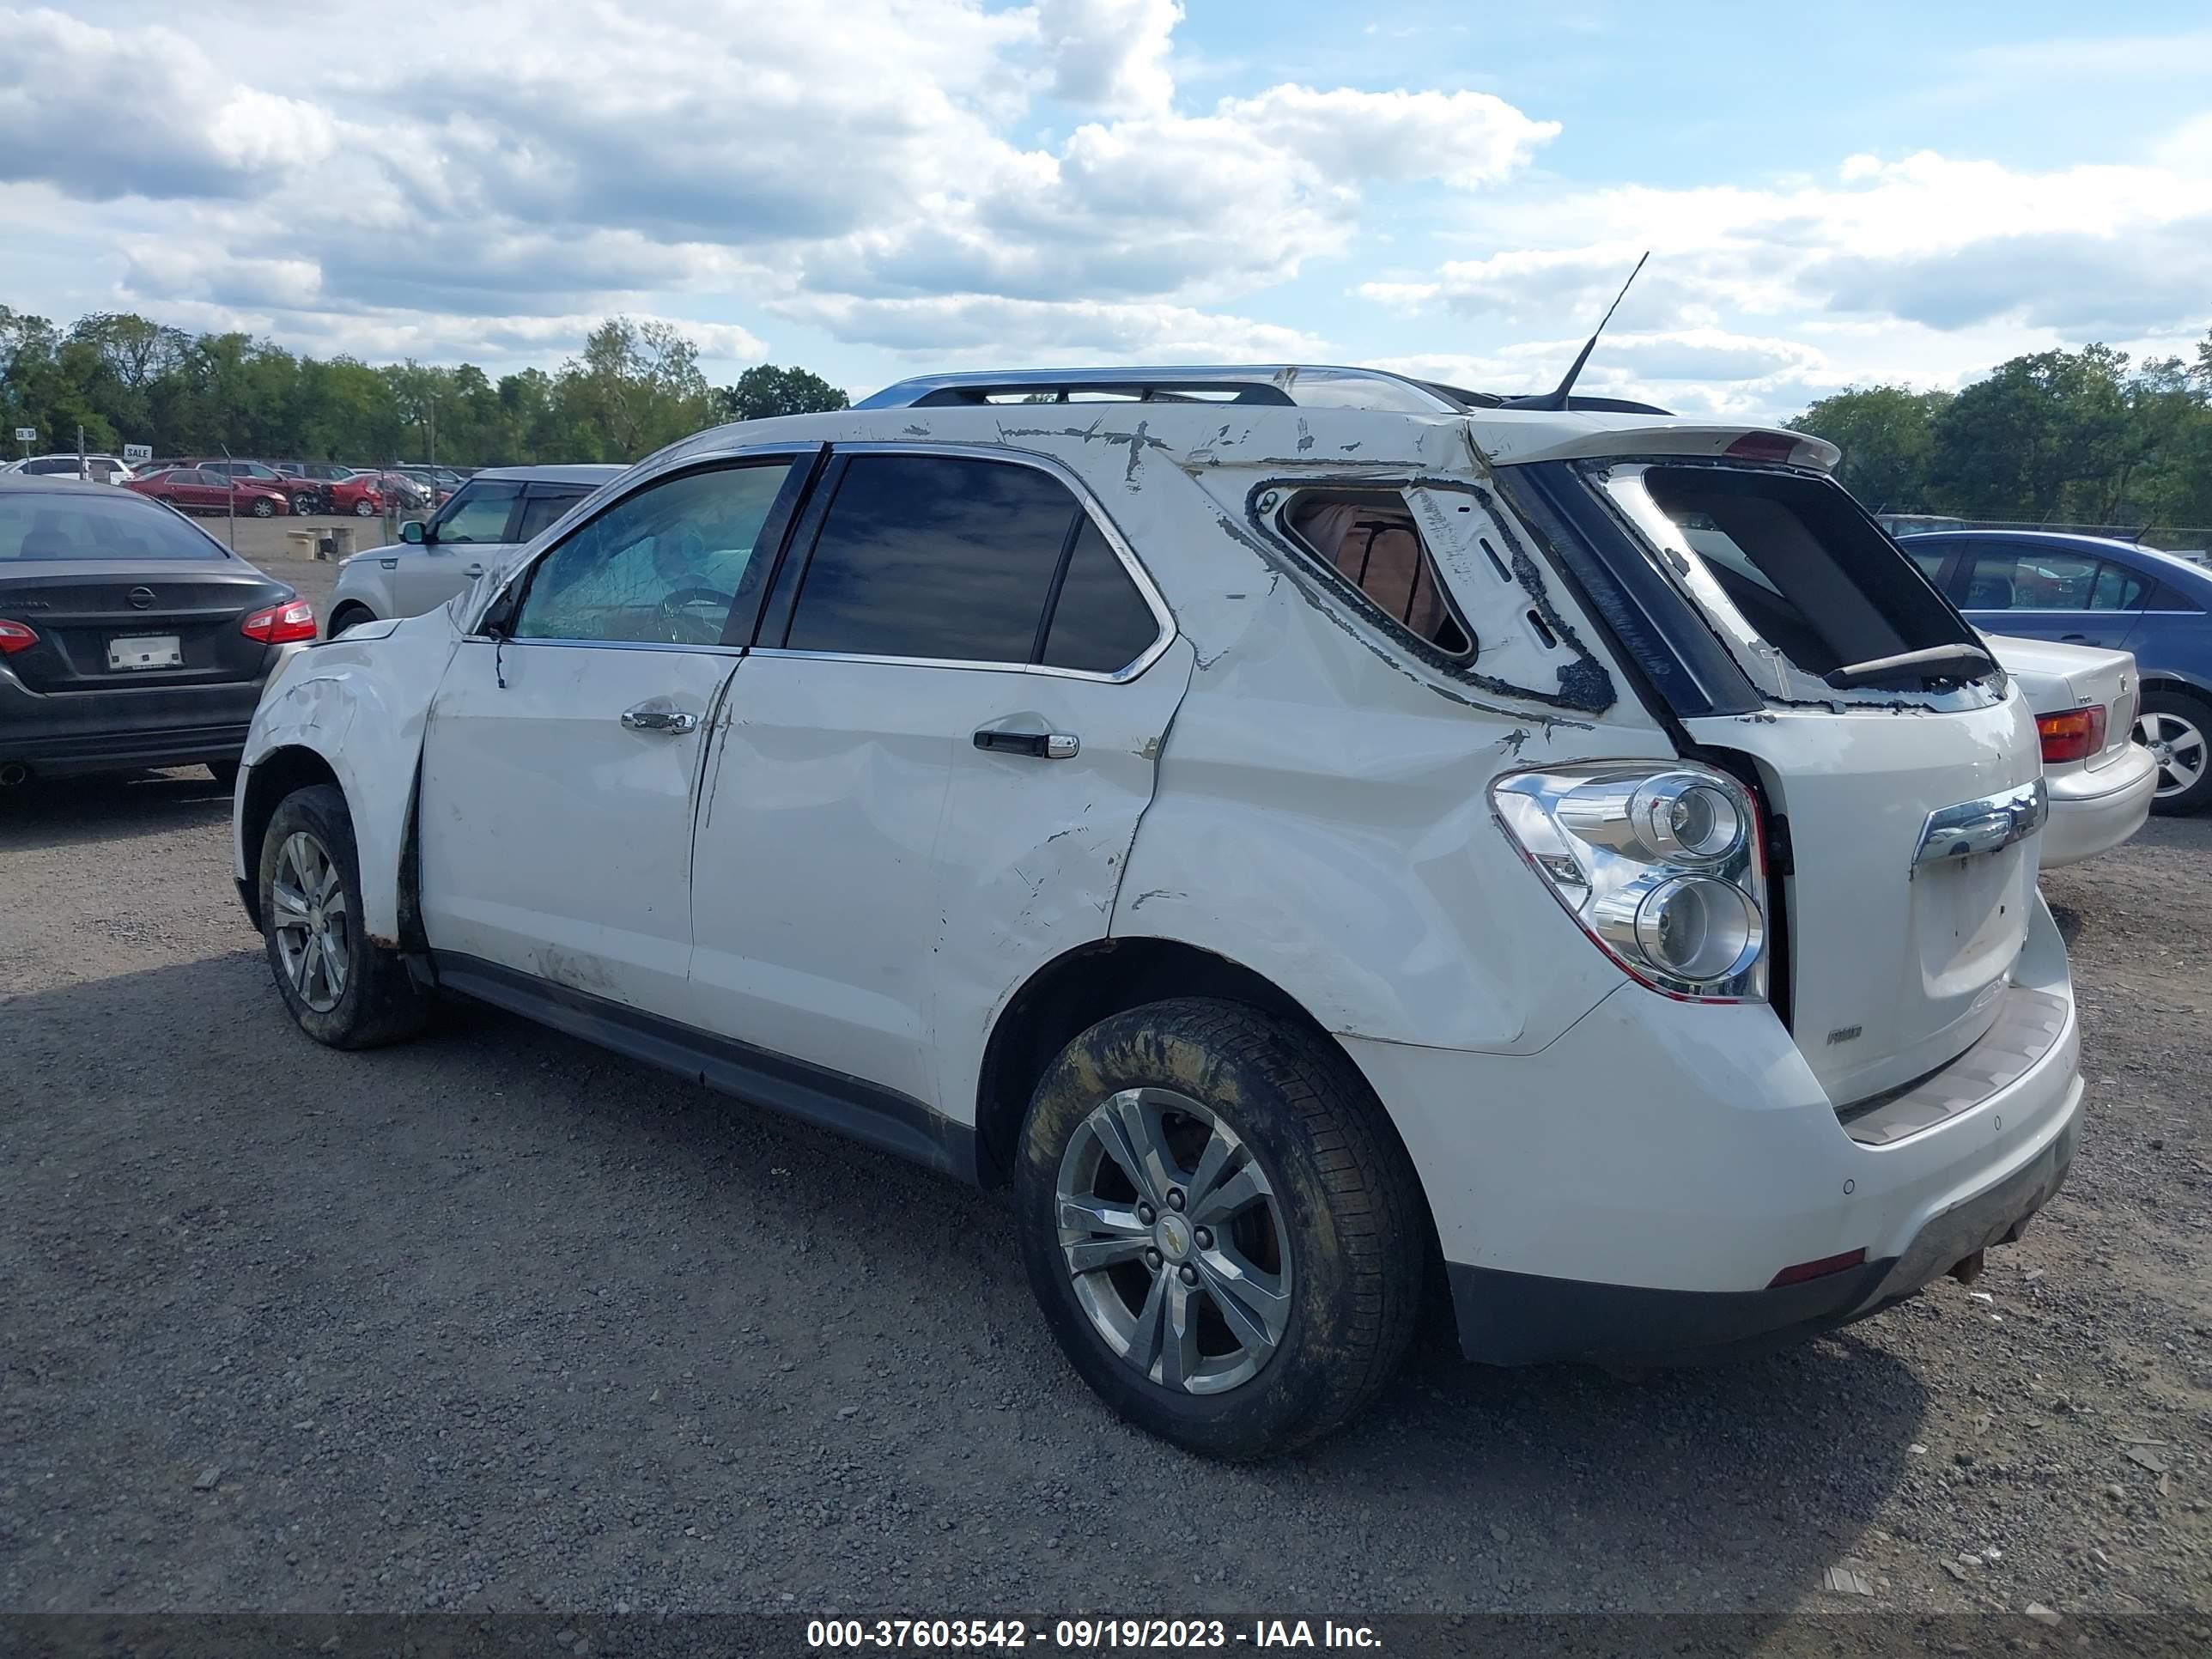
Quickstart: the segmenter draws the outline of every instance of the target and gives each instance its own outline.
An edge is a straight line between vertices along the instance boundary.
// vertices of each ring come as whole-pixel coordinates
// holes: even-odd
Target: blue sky
[[[1206,0],[842,0],[835,8],[777,0],[540,0],[532,6],[327,0],[318,25],[265,0],[209,0],[184,34],[171,7],[106,0],[100,7],[0,9],[0,301],[58,317],[129,307],[193,328],[240,327],[304,351],[551,367],[605,313],[663,318],[691,333],[717,380],[757,360],[805,363],[858,392],[933,366],[1189,359],[1377,362],[1510,392],[1548,382],[1643,248],[1655,254],[1584,383],[1699,412],[1778,416],[1851,381],[1956,385],[2013,353],[2099,338],[2143,356],[2190,351],[2212,325],[2212,33],[2201,6],[1623,4],[1206,3]],[[319,35],[355,50],[205,52],[205,41],[268,40],[281,21],[289,42]]]

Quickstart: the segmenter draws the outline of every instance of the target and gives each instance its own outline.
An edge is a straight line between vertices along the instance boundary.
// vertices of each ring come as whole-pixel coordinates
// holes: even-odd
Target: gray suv
[[[572,506],[627,470],[619,465],[586,464],[486,469],[472,476],[429,520],[410,520],[401,526],[402,543],[359,553],[343,562],[332,595],[328,630],[331,637],[366,622],[418,615],[443,604],[563,516]]]

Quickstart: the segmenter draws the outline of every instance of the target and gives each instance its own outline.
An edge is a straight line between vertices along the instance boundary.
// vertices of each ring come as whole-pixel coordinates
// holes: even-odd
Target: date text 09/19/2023
[[[807,1646],[815,1650],[883,1649],[1011,1650],[1031,1648],[1066,1651],[1104,1652],[1243,1647],[1371,1649],[1380,1645],[1379,1635],[1371,1627],[1328,1620],[1257,1620],[1240,1627],[1218,1619],[1060,1619],[1048,1624],[1013,1619],[932,1619],[810,1620],[806,1632]]]

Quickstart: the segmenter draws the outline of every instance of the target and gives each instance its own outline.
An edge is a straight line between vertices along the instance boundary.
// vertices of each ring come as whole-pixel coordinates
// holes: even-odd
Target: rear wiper
[[[1996,670],[1996,661],[1984,649],[1963,644],[1915,650],[1842,666],[1821,677],[1832,689],[1844,690],[1904,680],[1945,679],[1960,681],[1979,678]]]

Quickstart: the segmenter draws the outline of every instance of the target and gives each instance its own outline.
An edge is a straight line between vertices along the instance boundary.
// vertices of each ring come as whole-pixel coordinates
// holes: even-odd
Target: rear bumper
[[[59,777],[156,767],[239,759],[267,676],[257,680],[192,686],[143,686],[116,690],[42,694],[30,690],[0,668],[0,764],[23,764],[39,777]],[[271,652],[269,672],[273,673],[298,646],[285,646]]]
[[[2118,758],[2094,773],[2078,767],[2061,774],[2049,775],[2050,813],[2041,836],[2040,863],[2046,869],[2070,864],[2124,843],[2142,829],[2151,810],[2158,780],[2157,764],[2148,747],[2130,742]]]
[[[1573,1359],[1648,1363],[1720,1352],[1849,1322],[1912,1293],[1978,1249],[2011,1237],[2057,1188],[2073,1157],[2082,1102],[2075,1008],[2056,926],[2039,900],[2014,979],[2043,1021],[2040,1037],[1985,1054],[1978,1048],[1881,1108],[1842,1120],[1772,1010],[1756,1005],[1683,1005],[1626,985],[1539,1054],[1512,1058],[1346,1039],[1398,1127],[1429,1198],[1468,1358],[1502,1364]],[[1861,1252],[1861,1266],[1774,1288],[1784,1270]]]

